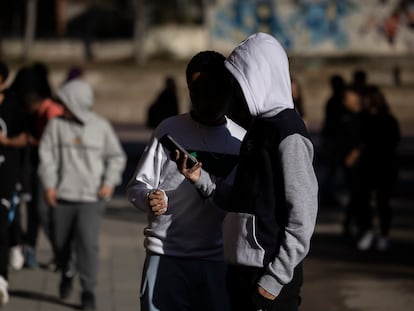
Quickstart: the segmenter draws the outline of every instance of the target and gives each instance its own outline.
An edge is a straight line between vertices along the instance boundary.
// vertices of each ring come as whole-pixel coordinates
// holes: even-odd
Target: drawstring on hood
[[[76,79],[69,82],[65,84],[62,88],[57,91],[57,95],[64,104],[73,114],[77,119],[84,123],[88,120],[94,101],[94,95],[92,89],[89,84],[80,79]]]
[[[288,58],[283,48],[275,38],[265,33],[257,33],[250,36],[239,44],[230,55],[225,62],[225,66],[239,83],[244,95],[251,115],[255,117],[271,117],[288,108],[294,108],[292,97]]]

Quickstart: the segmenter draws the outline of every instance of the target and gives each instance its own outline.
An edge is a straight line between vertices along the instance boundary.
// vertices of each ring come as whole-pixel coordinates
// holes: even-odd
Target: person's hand
[[[151,191],[148,195],[148,204],[155,216],[159,216],[165,214],[167,210],[167,206],[166,197],[164,192],[160,190],[154,190],[156,191]]]
[[[348,168],[350,168],[354,166],[360,156],[360,150],[356,148],[352,150],[351,149],[351,153],[350,151],[345,158],[345,166]]]
[[[101,186],[98,192],[98,195],[100,199],[105,200],[109,200],[112,196],[113,192],[113,188],[105,184]]]
[[[193,167],[189,168],[187,168],[187,162],[188,156],[185,154],[183,155],[182,156],[178,149],[174,151],[176,152],[172,152],[170,156],[172,160],[176,162],[178,170],[179,170],[184,177],[193,183],[195,183],[199,180],[201,173],[202,162],[197,162],[196,163]]]
[[[258,286],[258,293],[265,298],[271,300],[275,300],[276,298],[277,297],[273,295],[264,289],[260,286]]]
[[[45,199],[47,204],[52,207],[56,207],[57,203],[57,192],[55,188],[50,188],[45,191]]]
[[[27,143],[30,145],[35,146],[39,145],[39,141],[33,136],[32,135],[28,135],[27,139]]]
[[[0,131],[0,145],[7,146],[8,144],[8,140],[7,136],[4,135],[2,131]]]

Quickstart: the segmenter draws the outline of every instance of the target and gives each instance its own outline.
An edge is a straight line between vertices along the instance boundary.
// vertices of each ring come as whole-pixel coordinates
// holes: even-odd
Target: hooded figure
[[[103,214],[104,201],[110,199],[115,186],[120,183],[126,159],[119,141],[108,121],[91,111],[94,98],[91,87],[85,82],[81,80],[73,80],[64,85],[57,93],[66,108],[63,117],[55,118],[49,121],[41,139],[39,147],[40,162],[39,173],[45,192],[46,203],[54,209],[53,218],[54,239],[58,268],[63,272],[59,288],[61,299],[67,298],[71,291],[74,272],[70,270],[71,253],[73,245],[82,289],[82,307],[89,310],[95,308],[95,292],[98,262],[98,248],[100,221]]]
[[[39,172],[45,188],[57,188],[58,198],[73,201],[95,201],[99,200],[98,191],[100,186],[104,184],[113,187],[120,183],[125,162],[125,156],[119,141],[108,121],[99,116],[91,110],[94,102],[93,92],[89,84],[81,80],[73,80],[63,86],[57,93],[58,98],[62,101],[65,108],[65,117],[52,119],[46,128],[40,143],[40,152],[41,161]]]
[[[232,307],[238,309],[247,304],[240,297],[250,297],[248,291],[253,295],[252,311],[259,307],[268,310],[296,310],[300,300],[299,294],[302,280],[301,263],[309,249],[310,239],[315,227],[317,208],[317,182],[312,164],[313,158],[313,146],[303,122],[294,108],[292,97],[288,58],[278,41],[268,34],[258,33],[249,37],[236,48],[227,59],[225,65],[235,79],[250,114],[254,119],[242,143],[240,161],[233,188],[231,212],[226,217],[223,226],[225,257],[232,264],[229,269],[228,278]]]
[[[231,193],[227,195],[228,183],[210,175],[201,168],[198,175],[193,169],[187,170],[185,165],[178,168],[206,196],[212,196],[216,200],[228,200],[223,205],[228,211],[223,223],[224,254],[228,264],[227,282],[232,310],[297,310],[300,300],[300,289],[302,282],[302,274],[301,263],[308,252],[311,238],[315,226],[317,211],[317,195],[318,187],[313,165],[313,146],[306,128],[302,120],[295,110],[293,104],[287,55],[277,40],[268,34],[258,33],[249,37],[235,48],[224,64],[234,78],[234,105],[238,105],[239,110],[245,110],[253,119],[242,143],[239,163]]]

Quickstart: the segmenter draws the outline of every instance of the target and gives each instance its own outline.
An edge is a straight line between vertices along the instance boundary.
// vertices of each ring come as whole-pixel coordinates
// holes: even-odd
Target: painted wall
[[[414,0],[286,0],[217,0],[211,23],[211,31],[214,42],[217,46],[224,46],[233,45],[252,33],[261,31],[273,34],[284,46],[290,53],[305,54],[337,54],[346,53],[369,54],[399,54],[414,53]]]

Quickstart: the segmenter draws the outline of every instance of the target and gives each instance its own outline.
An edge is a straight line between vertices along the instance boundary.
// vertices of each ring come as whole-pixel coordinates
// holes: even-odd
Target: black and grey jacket
[[[229,199],[230,205],[222,204],[220,206],[230,206],[223,224],[224,250],[226,260],[231,263],[255,267],[266,267],[266,271],[259,281],[259,285],[272,294],[277,296],[284,285],[290,282],[293,276],[293,270],[304,258],[309,251],[310,241],[315,226],[317,211],[317,196],[318,186],[313,167],[313,146],[304,123],[294,110],[291,93],[288,61],[284,50],[273,37],[260,33],[250,37],[239,45],[227,59],[226,66],[240,84],[251,115],[256,118],[244,138],[241,148],[239,165]],[[203,171],[196,185],[206,195],[213,195],[216,199],[225,197],[230,185],[225,181],[220,182]]]

